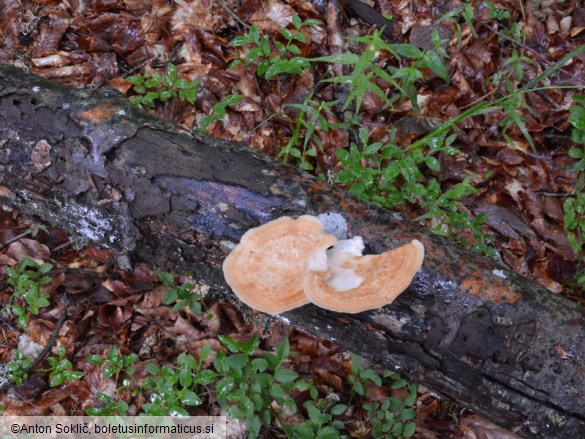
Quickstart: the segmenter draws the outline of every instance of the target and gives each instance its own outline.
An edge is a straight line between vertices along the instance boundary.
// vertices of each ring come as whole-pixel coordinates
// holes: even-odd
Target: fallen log
[[[380,366],[399,370],[405,377],[428,386],[525,437],[584,437],[585,428],[585,312],[581,307],[500,266],[453,245],[418,226],[401,220],[396,214],[359,201],[339,189],[323,183],[305,173],[240,145],[198,134],[190,135],[134,109],[122,95],[109,90],[84,90],[68,88],[0,64],[0,202],[115,250],[122,260],[144,261],[174,272],[193,272],[197,278],[215,288],[219,297],[247,310],[227,289],[220,269],[224,258],[246,230],[278,217],[331,212],[343,215],[351,235],[361,235],[374,255],[416,239],[423,241],[427,256],[411,287],[392,304],[373,311],[350,315],[333,313],[308,305],[276,317],[364,356]]]

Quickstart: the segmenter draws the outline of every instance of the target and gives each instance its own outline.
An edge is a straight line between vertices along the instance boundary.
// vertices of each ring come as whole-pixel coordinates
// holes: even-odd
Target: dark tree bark
[[[246,230],[280,216],[337,212],[346,217],[351,235],[362,235],[371,253],[380,253],[415,238],[425,243],[425,263],[410,288],[392,304],[381,309],[354,315],[335,314],[309,305],[278,317],[308,332],[324,337],[385,367],[398,369],[408,379],[423,383],[505,427],[515,429],[526,437],[583,437],[585,433],[585,311],[581,307],[508,270],[449,243],[418,226],[401,220],[397,215],[363,202],[298,170],[242,146],[201,135],[190,136],[132,108],[124,97],[113,91],[73,90],[0,64],[0,203],[33,215],[113,249],[123,256],[178,272],[189,272],[215,288],[223,299],[238,304],[224,283],[220,265],[231,247]]]

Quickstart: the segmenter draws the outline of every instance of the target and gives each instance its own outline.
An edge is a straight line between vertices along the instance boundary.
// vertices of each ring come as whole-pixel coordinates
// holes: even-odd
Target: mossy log
[[[345,216],[350,234],[363,236],[369,250],[376,255],[416,238],[425,244],[425,262],[410,288],[392,304],[376,310],[353,315],[336,314],[309,305],[276,317],[305,331],[333,341],[344,348],[363,355],[377,365],[398,370],[407,378],[424,384],[525,437],[585,437],[585,309],[506,269],[452,244],[386,210],[358,201],[343,190],[323,183],[305,173],[243,146],[198,134],[190,135],[133,108],[123,96],[114,91],[71,89],[0,64],[0,202],[115,250],[120,256],[178,272],[191,272],[214,289],[217,295],[246,311],[224,284],[221,267],[224,258],[245,231],[277,217],[334,212]]]

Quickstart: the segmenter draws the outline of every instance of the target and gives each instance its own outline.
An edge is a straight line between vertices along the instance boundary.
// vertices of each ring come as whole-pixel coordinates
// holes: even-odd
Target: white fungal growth
[[[317,218],[323,225],[325,233],[334,235],[338,239],[345,239],[347,236],[348,228],[347,223],[345,219],[341,214],[333,212],[328,212],[330,213],[319,214]]]
[[[362,283],[364,279],[356,274],[351,268],[345,268],[348,257],[355,256],[361,256],[365,247],[361,236],[357,236],[351,239],[339,241],[332,249],[327,251],[328,264],[331,271],[331,277],[326,281],[333,289],[340,292],[350,290],[359,287]]]
[[[506,276],[503,271],[498,269],[495,269],[491,272],[496,276],[506,279]]]
[[[326,282],[335,290],[341,292],[356,288],[363,282],[363,278],[359,276],[350,268],[344,268],[344,263],[349,256],[361,256],[365,247],[362,238],[358,236],[348,240],[340,240],[331,250],[321,249],[316,252],[309,258],[307,266],[307,271],[324,272],[329,271],[329,276]]]
[[[111,224],[111,222],[98,211],[79,204],[66,203],[62,208],[68,217],[76,219],[77,233],[90,240],[97,242],[101,242],[103,239],[110,231],[115,230],[115,225]]]

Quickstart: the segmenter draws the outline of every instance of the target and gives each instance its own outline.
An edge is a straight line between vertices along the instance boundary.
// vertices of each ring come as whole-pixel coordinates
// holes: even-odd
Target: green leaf
[[[187,390],[183,390],[181,393],[180,398],[182,404],[189,406],[197,406],[201,404],[202,402],[201,398],[195,392]]]
[[[215,372],[211,370],[206,369],[199,372],[193,377],[193,383],[196,384],[200,384],[205,385],[210,384],[216,381],[218,376],[219,375]]]
[[[44,274],[48,273],[53,267],[53,265],[49,263],[45,263],[41,265],[38,268],[39,273]],[[49,280],[51,279],[49,278],[48,278]]]
[[[279,357],[271,353],[265,352],[263,355],[263,357],[267,362],[269,368],[273,369],[277,368],[280,363]]]
[[[450,83],[450,77],[445,64],[441,58],[433,51],[429,51],[424,54],[422,66],[429,68],[438,76],[442,79],[448,84]]]
[[[78,371],[68,370],[63,372],[63,376],[65,380],[72,380],[72,381],[81,379],[83,377],[84,373],[82,371]]]
[[[438,172],[440,171],[440,164],[438,160],[435,157],[431,156],[427,156],[425,159],[425,163],[427,167],[433,171]]]
[[[406,421],[414,419],[416,416],[416,410],[412,409],[403,409],[400,414],[400,418],[401,420]]]
[[[259,344],[259,340],[257,335],[256,334],[241,346],[241,351],[246,354],[250,355],[254,353],[255,353],[258,348]]]
[[[248,44],[249,40],[248,36],[246,35],[240,35],[233,39],[228,45],[228,46],[233,47],[239,47]]]
[[[175,288],[169,288],[165,294],[163,298],[163,304],[168,305],[174,304],[178,299],[178,290]]]
[[[320,20],[316,19],[307,19],[303,21],[303,26],[317,26],[321,24],[322,23]]]
[[[231,369],[241,369],[245,367],[248,363],[248,361],[249,361],[247,356],[242,354],[234,354],[229,356],[225,359],[224,364]]]
[[[307,410],[307,413],[312,423],[319,427],[327,421],[321,411],[316,407],[312,401],[308,401],[303,404]]]
[[[293,37],[293,35],[291,31],[285,28],[281,28],[280,32],[281,34],[285,39],[290,41]]]
[[[135,85],[140,85],[144,83],[144,77],[140,75],[134,75],[127,77],[125,80]]]
[[[170,273],[166,273],[162,271],[157,270],[156,273],[158,277],[165,286],[171,287],[175,285],[175,276],[174,276]]]
[[[65,380],[63,373],[59,371],[60,372],[53,372],[49,375],[50,381],[50,385],[51,387],[55,387],[61,385]]]
[[[229,337],[220,334],[218,337],[222,345],[232,352],[237,353],[235,352],[240,352],[242,348],[241,344],[235,340]]]
[[[423,57],[424,53],[417,47],[411,44],[394,44],[390,46],[392,51],[396,52],[398,55],[409,58],[415,59],[419,59]]]
[[[247,59],[246,63],[249,65],[253,63],[260,58],[263,54],[262,50],[258,47],[254,47],[248,52]]]
[[[414,434],[416,430],[416,424],[414,423],[408,423],[404,428],[402,434],[406,437],[412,437]]]
[[[301,44],[305,44],[307,43],[306,36],[301,32],[295,32],[293,36],[293,39],[300,42]]]
[[[183,78],[179,78],[174,82],[173,87],[174,88],[179,90],[186,89],[190,88],[191,84],[190,82]]]
[[[252,25],[249,30],[248,34],[251,41],[258,42],[260,41],[260,33],[259,29],[256,25]]]
[[[168,75],[173,81],[177,79],[178,77],[178,73],[175,65],[171,63],[170,62],[167,66],[167,69]]]
[[[348,406],[344,404],[337,404],[331,409],[331,413],[336,416],[341,415],[348,409]]]
[[[302,70],[309,67],[309,64],[307,59],[299,57],[288,60],[289,59],[283,58],[279,59],[268,67],[265,73],[266,80],[273,78],[272,77],[283,73],[300,74]]]
[[[172,93],[171,92],[167,90],[168,91],[162,91],[160,94],[160,99],[162,102],[166,102],[167,101],[172,97]]]
[[[344,53],[326,56],[314,58],[310,59],[310,61],[315,62],[323,62],[332,63],[345,64],[349,65],[357,63],[359,59],[358,55],[348,52],[344,52]]]
[[[187,100],[189,103],[194,104],[196,100],[197,96],[197,91],[194,89],[189,89],[187,90],[183,90],[179,92],[181,99]]]
[[[258,76],[263,77],[266,73],[267,70],[270,66],[270,64],[268,60],[264,59],[259,63],[257,67],[256,72]]]
[[[339,439],[339,435],[338,431],[334,428],[330,426],[328,426],[321,429],[320,429],[316,436],[316,439]]]
[[[281,361],[288,358],[290,355],[290,345],[289,341],[287,337],[285,337],[278,345],[276,351],[278,357]]]
[[[407,386],[407,382],[403,380],[397,380],[399,381],[395,381],[391,386],[391,389],[398,389],[403,388]]]
[[[297,55],[301,54],[301,49],[297,46],[293,44],[292,44],[288,46],[287,49],[289,52],[294,54]]]
[[[145,87],[148,88],[158,88],[160,84],[159,83],[158,79],[150,79],[144,83]]]
[[[251,367],[254,372],[261,372],[265,371],[268,367],[268,362],[263,358],[254,358],[250,363]]]
[[[303,23],[301,19],[298,15],[294,14],[292,18],[292,23],[295,28],[298,29],[303,25]]]
[[[283,368],[278,368],[275,372],[274,376],[276,380],[282,383],[287,383],[293,381],[298,378],[299,374],[291,370]]]

